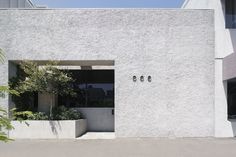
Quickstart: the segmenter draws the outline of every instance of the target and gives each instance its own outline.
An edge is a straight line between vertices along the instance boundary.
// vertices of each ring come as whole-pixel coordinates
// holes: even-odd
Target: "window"
[[[76,93],[76,97],[59,97],[59,102],[58,100],[59,105],[64,105],[70,107],[92,107],[96,108],[103,107],[114,107],[114,70],[70,70],[69,72],[72,76],[75,81],[72,85]]]
[[[236,119],[236,79],[231,79],[233,80],[229,80],[227,84],[228,88],[227,89],[228,109],[228,119]]]
[[[226,24],[226,28],[236,28],[236,0],[225,0],[225,10],[226,8],[225,14]]]

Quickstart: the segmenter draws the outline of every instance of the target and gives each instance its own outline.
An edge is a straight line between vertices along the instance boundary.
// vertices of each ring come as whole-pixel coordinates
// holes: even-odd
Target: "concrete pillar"
[[[51,106],[53,107],[57,105],[58,101],[58,99],[57,101],[58,96],[54,94],[44,93],[39,93],[38,96],[38,111],[40,112],[44,112],[49,113],[50,111]]]

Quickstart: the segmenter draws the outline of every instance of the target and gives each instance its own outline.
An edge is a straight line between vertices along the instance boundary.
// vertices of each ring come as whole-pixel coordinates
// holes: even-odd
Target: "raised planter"
[[[17,121],[12,121],[12,124],[14,128],[13,130],[9,132],[9,137],[15,139],[73,139],[78,137],[82,135],[86,132],[87,128],[87,120],[85,119],[81,119],[79,120],[72,120],[52,121],[41,121],[33,120],[21,122]],[[27,123],[28,125],[25,124]]]

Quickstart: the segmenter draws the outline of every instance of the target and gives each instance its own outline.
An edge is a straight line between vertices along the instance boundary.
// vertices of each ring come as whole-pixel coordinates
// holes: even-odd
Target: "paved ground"
[[[145,138],[141,139],[115,139],[103,140],[99,139],[95,140],[27,140],[18,140],[14,142],[8,143],[0,143],[0,157],[236,157],[236,139],[162,139]]]

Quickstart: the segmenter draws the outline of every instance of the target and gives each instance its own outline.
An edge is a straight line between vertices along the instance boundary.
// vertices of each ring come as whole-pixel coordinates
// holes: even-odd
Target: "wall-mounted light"
[[[152,81],[152,77],[150,76],[148,76],[148,82],[151,82]]]
[[[133,82],[136,82],[137,81],[137,77],[135,76],[133,76]]]
[[[144,82],[144,76],[141,76],[140,79],[141,82]]]

